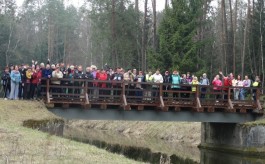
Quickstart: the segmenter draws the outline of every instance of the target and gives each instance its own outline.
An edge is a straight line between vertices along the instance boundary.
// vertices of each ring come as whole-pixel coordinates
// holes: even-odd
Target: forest
[[[176,69],[183,73],[190,72],[199,76],[205,71],[211,78],[221,70],[226,74],[230,73],[253,76],[258,75],[264,80],[264,45],[263,38],[265,27],[265,19],[264,0],[165,0],[163,11],[156,11],[157,0],[83,0],[83,4],[79,7],[68,5],[62,0],[25,0],[22,6],[17,6],[15,0],[0,0],[0,62],[1,68],[11,64],[31,63],[32,59],[43,62],[49,59],[54,63],[63,62],[67,64],[71,64],[87,66],[92,64],[102,68],[106,65],[113,67],[134,68],[145,71],[159,69],[163,71]],[[143,10],[139,8],[139,3],[143,3]]]

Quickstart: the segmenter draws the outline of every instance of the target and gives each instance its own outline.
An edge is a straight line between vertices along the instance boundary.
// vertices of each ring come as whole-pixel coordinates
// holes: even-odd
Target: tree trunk
[[[233,29],[233,73],[235,77],[236,67],[236,37],[237,21],[237,8],[238,2],[239,1],[235,0],[234,15],[234,20],[233,24],[234,22]]]
[[[148,0],[145,0],[144,11],[144,22],[143,27],[142,42],[142,68],[141,66],[142,70],[142,71],[146,71],[146,43],[147,39],[146,30],[147,26],[146,28],[147,24],[147,8]]]
[[[263,89],[264,87],[264,82],[265,78],[264,75],[265,77],[264,68],[264,61],[263,46],[263,32],[262,28],[263,24],[263,16],[262,18],[263,14],[263,7],[261,7],[259,15],[260,16],[259,20],[260,19],[259,25],[260,39],[260,48],[261,54],[260,52],[261,60],[262,78],[261,82],[262,80],[262,87]],[[262,6],[264,6],[264,2],[262,0]],[[262,95],[264,91],[262,88],[262,93]]]
[[[111,25],[112,31],[112,62],[113,66],[117,67],[115,66],[119,65],[116,63],[117,59],[116,48],[115,41],[116,43],[115,34],[115,0],[112,0],[112,17],[111,15],[112,19]]]
[[[250,0],[248,0],[248,4],[247,15],[245,28],[244,33],[243,48],[242,57],[241,68],[241,72],[243,78],[245,66],[246,46],[247,41],[248,29],[249,24],[250,10]]]
[[[8,42],[7,49],[5,53],[6,61],[6,66],[10,65],[9,64],[9,54],[8,53],[10,49],[11,40],[13,32],[12,22],[10,20],[10,29],[8,30],[10,30]]]
[[[232,6],[232,2],[231,1],[233,0],[229,0],[230,13],[230,17],[231,31],[231,39],[233,39],[233,41],[231,41],[231,48],[233,52],[233,70],[232,68],[234,76],[235,74],[235,65],[234,62],[235,64],[234,59],[234,45],[235,47],[234,42],[234,36],[235,34],[234,33],[235,31],[233,27],[234,26],[233,21],[233,13]],[[235,16],[236,18],[236,15]]]
[[[222,37],[223,57],[224,57],[223,59],[224,61],[222,71],[225,67],[225,73],[227,74],[228,71],[227,66],[228,66],[227,63],[227,24],[226,13],[225,0],[222,0],[221,8],[222,12]]]
[[[157,42],[156,35],[156,28],[157,30],[156,25],[156,21],[157,23],[156,16],[156,0],[152,0],[153,14],[153,49],[156,53],[156,40]]]
[[[137,13],[138,15],[139,11],[139,0],[135,0],[135,10]]]

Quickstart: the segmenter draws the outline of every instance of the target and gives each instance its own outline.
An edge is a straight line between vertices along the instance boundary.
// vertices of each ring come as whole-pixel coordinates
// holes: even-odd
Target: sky
[[[84,0],[65,0],[65,3],[68,4],[72,4],[77,7],[80,7],[82,4]],[[162,11],[164,8],[165,4],[165,0],[157,0],[157,11]],[[139,3],[140,10],[142,10],[143,12],[144,8],[144,0],[139,0],[140,4]],[[20,6],[23,4],[24,0],[16,0],[17,5]],[[149,0],[149,5],[148,3],[150,10],[152,7],[151,0]]]

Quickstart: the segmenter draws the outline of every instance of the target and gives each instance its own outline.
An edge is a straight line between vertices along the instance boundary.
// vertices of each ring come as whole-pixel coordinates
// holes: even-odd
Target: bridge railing
[[[102,104],[106,103],[112,105],[121,105],[125,107],[136,105],[151,106],[158,106],[162,108],[173,106],[178,110],[179,107],[194,107],[199,110],[203,107],[209,107],[209,109],[214,106],[222,108],[234,109],[235,107],[246,108],[255,108],[262,109],[259,101],[260,91],[261,88],[251,87],[216,87],[209,85],[208,86],[202,85],[177,85],[161,83],[137,82],[111,81],[106,81],[82,79],[56,79],[52,78],[50,79],[42,79],[42,94],[47,103],[56,103],[81,104],[79,103],[88,104],[92,103],[95,104]],[[239,93],[238,99],[234,99],[234,94]]]

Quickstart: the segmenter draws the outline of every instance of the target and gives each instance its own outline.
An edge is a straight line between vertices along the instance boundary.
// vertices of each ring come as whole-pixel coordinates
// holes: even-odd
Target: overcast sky
[[[77,7],[79,7],[83,4],[84,0],[65,0],[65,3],[68,4],[72,4]],[[165,3],[164,5],[165,1],[166,0],[157,0],[157,10],[160,11],[164,9]],[[139,0],[140,4],[140,10],[142,10],[143,12],[144,8],[144,0]],[[16,0],[18,6],[21,6],[24,1],[25,0]],[[151,0],[149,0],[149,5],[148,3],[150,10],[152,7]]]

